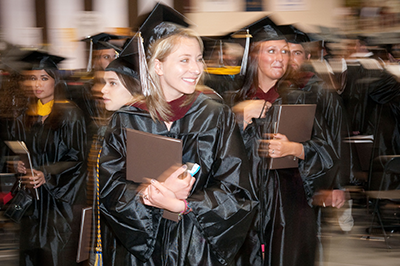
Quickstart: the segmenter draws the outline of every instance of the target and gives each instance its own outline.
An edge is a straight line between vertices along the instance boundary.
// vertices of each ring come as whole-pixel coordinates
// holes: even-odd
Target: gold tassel
[[[96,253],[95,266],[103,266],[102,255],[102,248],[101,235],[100,216],[100,211],[99,192],[99,164],[102,148],[100,148],[97,158],[96,180],[96,188],[97,208],[97,242]]]
[[[100,251],[99,250],[98,252],[96,247],[96,257],[94,266],[103,266],[103,262],[102,257],[101,248]]]

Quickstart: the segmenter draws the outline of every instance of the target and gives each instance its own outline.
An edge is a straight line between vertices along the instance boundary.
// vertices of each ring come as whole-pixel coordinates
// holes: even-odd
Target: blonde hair
[[[161,38],[149,47],[148,53],[150,56],[147,61],[148,61],[149,77],[150,75],[149,89],[150,95],[146,97],[146,103],[151,116],[155,120],[161,120],[169,122],[172,115],[172,113],[164,96],[159,77],[155,70],[155,63],[156,59],[162,62],[177,48],[182,38],[189,38],[197,40],[200,46],[201,51],[203,52],[203,42],[199,35],[192,30],[187,28],[182,28],[165,38]],[[184,106],[192,102],[193,98],[195,95],[193,92],[183,104]],[[200,78],[198,86],[203,82]]]

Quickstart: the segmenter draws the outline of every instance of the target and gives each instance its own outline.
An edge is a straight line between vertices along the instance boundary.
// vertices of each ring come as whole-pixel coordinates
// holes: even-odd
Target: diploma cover
[[[4,141],[7,146],[17,155],[18,155],[21,161],[23,162],[26,169],[31,172],[31,176],[34,176],[32,163],[30,153],[26,145],[23,141]],[[34,192],[36,199],[39,200],[39,195],[37,190],[36,188],[31,190],[35,191]]]
[[[76,261],[78,263],[79,263],[88,259],[89,259],[90,247],[92,228],[93,209],[92,207],[82,208],[82,214],[80,227],[80,231],[77,256]],[[93,231],[94,234],[97,231]]]
[[[274,133],[279,133],[285,135],[289,141],[296,142],[303,142],[311,139],[316,107],[316,104],[294,104],[292,105],[283,105],[273,106],[273,108],[278,108],[276,124],[274,126]],[[287,156],[280,158],[270,158],[269,165],[269,169],[298,168],[298,159],[293,156]]]
[[[127,179],[137,183],[148,183],[149,179],[155,179],[162,182],[172,173],[171,167],[176,166],[180,167],[182,164],[182,144],[181,140],[164,136],[149,133],[126,128],[127,141],[126,176]],[[178,214],[172,213],[168,211],[164,210],[163,217],[174,221],[178,221]]]

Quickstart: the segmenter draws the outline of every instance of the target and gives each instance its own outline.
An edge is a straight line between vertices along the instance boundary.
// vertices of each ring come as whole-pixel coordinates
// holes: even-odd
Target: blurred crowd
[[[203,252],[194,253],[191,240],[178,244],[187,247],[180,265],[196,264],[195,256],[203,256],[210,263],[217,261],[223,265],[309,265],[321,259],[323,245],[317,237],[325,207],[338,208],[337,219],[343,231],[351,231],[354,222],[351,215],[352,200],[349,191],[355,187],[361,191],[382,190],[398,190],[400,186],[400,172],[386,172],[386,164],[400,155],[400,32],[366,32],[344,34],[332,28],[320,27],[320,32],[307,32],[298,25],[276,25],[272,14],[223,36],[201,36],[203,51],[197,63],[205,65],[195,76],[203,74],[201,82],[195,84],[196,92],[207,97],[203,104],[221,113],[216,124],[211,123],[217,115],[213,111],[202,122],[191,116],[190,126],[183,123],[183,116],[174,120],[163,117],[162,110],[155,107],[164,103],[150,100],[153,91],[144,89],[143,78],[157,48],[151,41],[165,38],[167,27],[154,34],[154,27],[140,27],[144,40],[145,61],[137,45],[138,35],[120,36],[104,32],[96,33],[82,40],[88,46],[88,64],[86,69],[61,70],[56,66],[64,59],[63,55],[53,55],[43,50],[34,50],[10,45],[0,53],[0,173],[11,174],[13,180],[18,178],[40,198],[21,222],[20,265],[75,265],[82,206],[102,207],[103,236],[103,245],[117,245],[104,258],[117,266],[120,261],[115,257],[122,247],[133,254],[131,258],[123,253],[131,264],[149,260],[157,266],[158,256],[171,258],[171,254],[142,255],[125,236],[135,227],[128,221],[137,214],[125,213],[122,207],[131,206],[130,198],[141,192],[142,202],[136,208],[160,206],[147,199],[152,189],[141,190],[119,179],[118,174],[126,170],[119,160],[125,156],[125,144],[115,139],[126,137],[121,128],[137,127],[144,131],[186,139],[183,160],[197,159],[202,167],[198,179],[209,178],[201,184],[191,182],[192,194],[181,199],[185,204],[184,209],[178,211],[194,221],[178,229],[166,222],[161,222],[164,235],[188,238],[189,228],[202,227],[189,233],[208,240],[197,247]],[[292,141],[275,129],[278,105],[296,105],[312,104],[316,106],[310,141]],[[223,244],[224,234],[233,234],[228,229],[209,229],[207,223],[217,228],[221,212],[230,212],[225,221],[248,231],[229,252]],[[380,15],[380,26],[395,26],[399,17],[386,8],[361,8],[358,13],[360,20]],[[126,88],[141,84],[142,91],[107,92],[114,82],[109,75],[110,71],[133,77],[134,83],[121,82]],[[7,145],[7,141],[24,141],[28,147],[34,172],[29,176],[29,168]],[[0,203],[2,210],[8,207],[10,190],[15,193],[18,182],[1,180]],[[299,166],[280,169],[268,169],[267,160],[289,156]],[[145,246],[154,245],[156,250],[168,246],[160,235],[152,235]],[[137,115],[138,109],[148,111],[153,124],[143,118],[133,122],[124,115]],[[249,215],[222,208],[227,200],[248,211]],[[192,134],[196,130],[205,135],[191,139],[177,129],[177,124]],[[164,17],[160,22],[180,23],[180,27],[191,27],[187,23]],[[222,195],[204,195],[199,192],[211,187]],[[241,183],[225,175],[248,176],[248,181]],[[125,103],[114,108],[112,96]],[[154,86],[177,86],[168,80]],[[96,250],[96,233],[92,237],[92,250]],[[144,222],[151,211],[141,210]],[[157,130],[163,121],[169,130]],[[231,158],[239,160],[246,156],[247,162],[241,164]],[[212,145],[208,150],[196,142]],[[100,174],[100,202],[98,197],[99,170]],[[235,122],[230,124],[230,114],[234,114]],[[152,75],[165,76],[171,72],[158,73]],[[273,138],[266,137],[265,133],[274,134]],[[207,214],[210,207],[216,214]],[[237,132],[241,143],[235,142]],[[211,133],[217,127],[219,134]],[[218,252],[211,252],[216,245]],[[101,222],[95,217],[93,223]],[[136,100],[129,102],[131,95]]]

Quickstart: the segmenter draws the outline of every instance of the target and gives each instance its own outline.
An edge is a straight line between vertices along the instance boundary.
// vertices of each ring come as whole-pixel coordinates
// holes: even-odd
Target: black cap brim
[[[36,70],[47,69],[51,69],[58,70],[58,68],[57,64],[64,60],[66,58],[58,56],[49,54],[46,52],[36,50],[29,52],[19,60],[30,64],[29,69]]]

